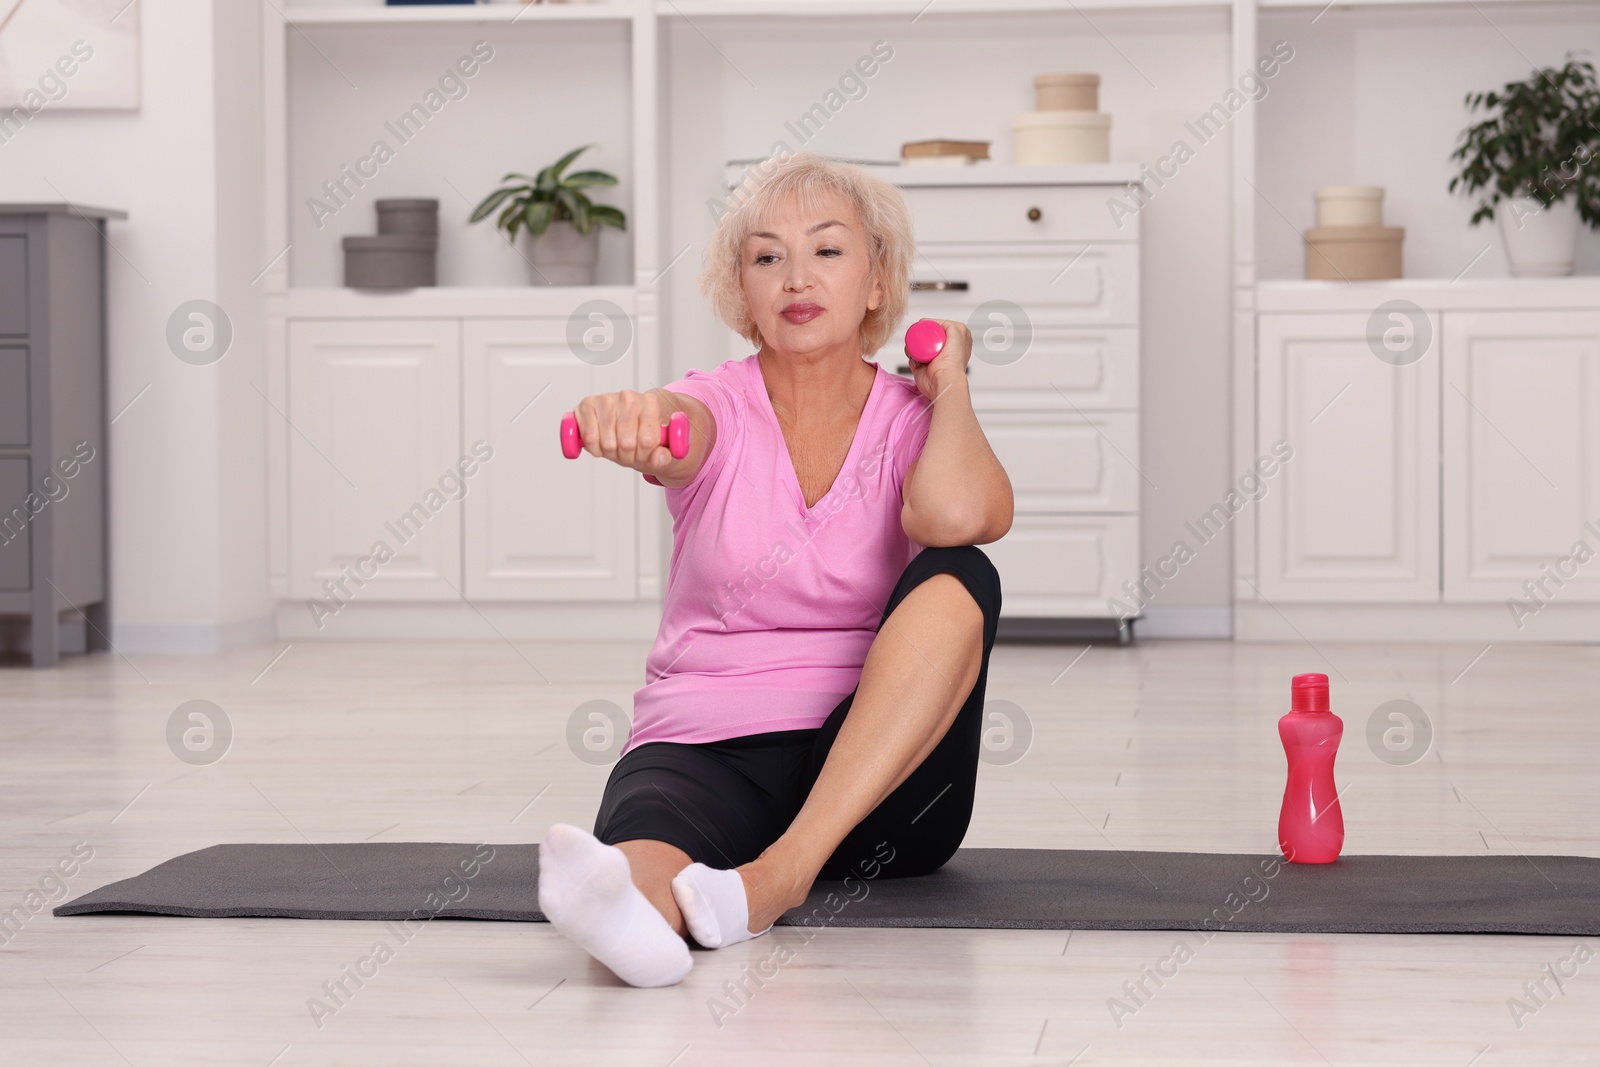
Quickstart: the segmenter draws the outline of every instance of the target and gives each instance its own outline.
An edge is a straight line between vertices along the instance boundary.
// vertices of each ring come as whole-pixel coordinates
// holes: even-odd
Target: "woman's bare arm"
[[[918,386],[933,402],[929,415],[930,428],[923,450],[908,470],[903,489],[902,526],[909,539],[925,547],[983,544],[997,540],[1009,530],[1013,519],[1014,498],[1010,480],[986,439],[973,409],[965,371],[971,348],[971,335],[964,323],[940,320],[947,331],[946,346],[931,364],[912,363]]]

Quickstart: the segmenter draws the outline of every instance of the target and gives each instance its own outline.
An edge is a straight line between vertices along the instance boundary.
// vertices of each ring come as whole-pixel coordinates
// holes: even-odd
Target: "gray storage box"
[[[438,215],[439,203],[438,199],[414,198],[410,199],[380,199],[375,202],[378,224],[378,233],[382,235],[397,234],[412,234],[434,236],[438,234]]]
[[[343,238],[345,284],[348,288],[383,290],[404,289],[436,285],[436,263],[437,237],[412,234],[380,234],[368,236],[347,236]]]

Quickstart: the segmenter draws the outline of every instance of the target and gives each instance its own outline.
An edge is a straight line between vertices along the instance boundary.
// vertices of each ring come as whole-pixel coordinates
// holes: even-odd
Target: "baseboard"
[[[1234,604],[1234,637],[1236,641],[1269,642],[1329,641],[1333,642],[1486,643],[1600,643],[1600,605],[1548,604],[1537,615],[1524,619],[1520,629],[1504,604],[1421,604],[1407,605],[1262,603],[1239,601]]]
[[[1230,606],[1168,606],[1150,605],[1143,608],[1143,616],[1134,626],[1135,639],[1153,638],[1168,639],[1230,639],[1234,633],[1233,610]]]
[[[271,641],[275,636],[274,617],[269,612],[259,615],[223,623],[182,623],[112,622],[112,643],[118,651],[129,654],[162,655],[208,655],[233,647]]]
[[[348,603],[335,615],[317,620],[302,601],[281,602],[276,609],[276,637],[281,640],[639,640],[654,640],[662,617],[660,603],[541,603],[439,602]]]

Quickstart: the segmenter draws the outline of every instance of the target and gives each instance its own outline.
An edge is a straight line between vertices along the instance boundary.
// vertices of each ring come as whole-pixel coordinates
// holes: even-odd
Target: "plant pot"
[[[1505,198],[1496,207],[1496,215],[1504,242],[1512,276],[1520,277],[1545,277],[1571,275],[1573,271],[1579,222],[1575,199],[1558,200],[1546,208],[1534,198]]]
[[[594,285],[598,251],[600,224],[594,224],[587,235],[580,233],[571,219],[551,222],[543,235],[525,238],[525,247],[528,260],[530,285]]]

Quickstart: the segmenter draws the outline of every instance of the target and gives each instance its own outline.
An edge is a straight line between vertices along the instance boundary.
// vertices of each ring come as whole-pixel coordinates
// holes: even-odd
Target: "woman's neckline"
[[[854,462],[862,443],[861,426],[867,419],[886,373],[881,366],[873,362],[873,378],[857,417],[850,444],[845,456],[828,487],[813,505],[807,505],[784,433],[769,392],[758,352],[753,356],[756,385],[781,445],[783,454],[781,462],[787,470],[787,482],[796,506],[803,516],[808,516],[825,502],[838,486],[840,477]]]

